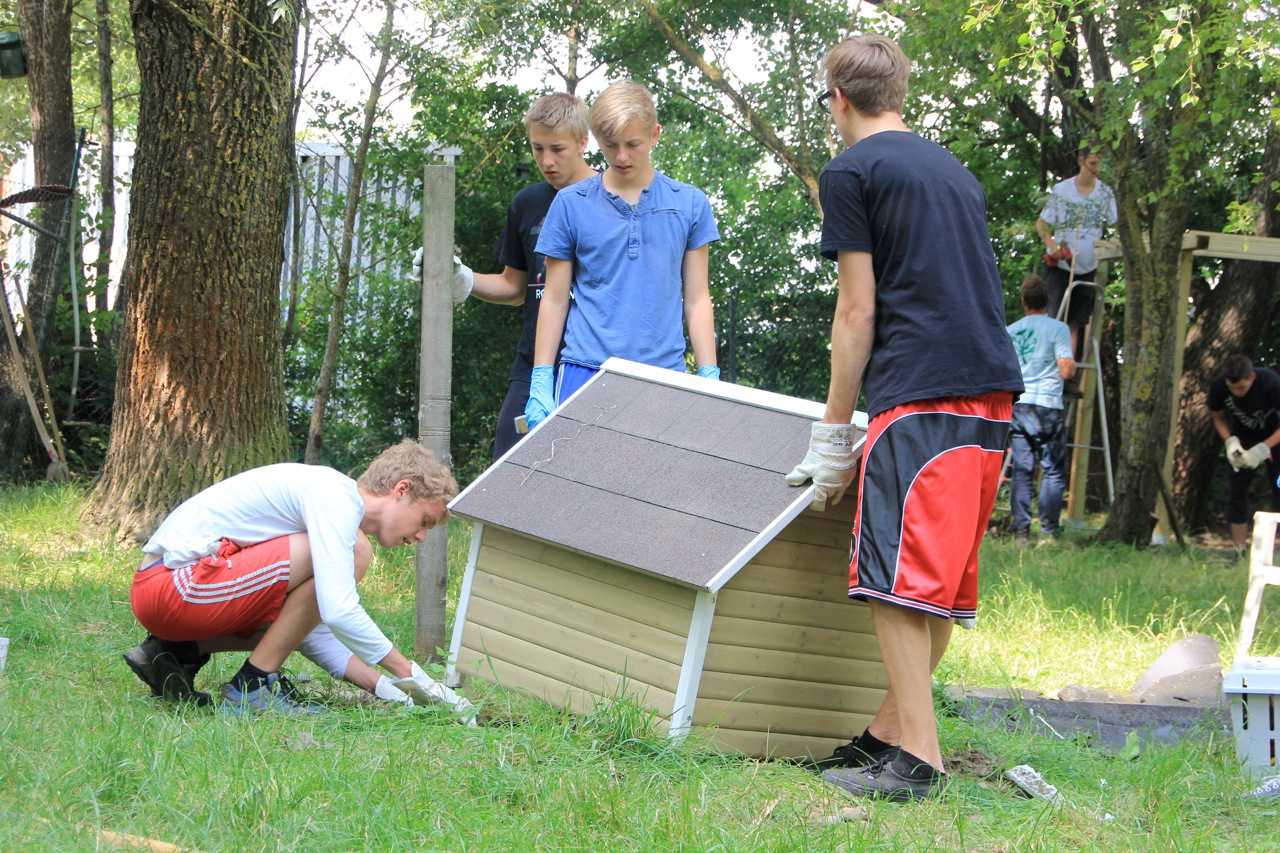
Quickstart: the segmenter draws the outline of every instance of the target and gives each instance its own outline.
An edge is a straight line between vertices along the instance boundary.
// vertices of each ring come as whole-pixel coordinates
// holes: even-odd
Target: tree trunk
[[[289,459],[280,346],[279,299],[287,158],[292,156],[291,95],[297,21],[289,14],[274,21],[270,4],[249,0],[133,0],[132,13],[140,80],[139,125],[123,286],[131,294],[125,315],[111,438],[104,467],[85,513],[89,521],[115,530],[120,538],[145,538],[176,504],[213,482],[252,467]]]
[[[1240,353],[1256,359],[1259,341],[1267,330],[1280,299],[1280,264],[1234,260],[1227,262],[1217,287],[1206,291],[1196,301],[1197,313],[1188,333],[1180,395],[1180,410],[1172,489],[1177,516],[1189,527],[1198,528],[1207,525],[1210,485],[1216,473],[1224,468],[1222,443],[1213,426],[1207,406],[1207,386],[1221,371],[1222,362],[1230,355]],[[1262,177],[1250,196],[1260,209],[1254,234],[1263,237],[1280,237],[1280,216],[1276,211],[1280,196],[1273,184],[1280,180],[1280,134],[1273,126],[1269,132],[1260,169]]]
[[[355,226],[371,138],[377,116],[382,87],[387,76],[392,45],[395,6],[393,0],[386,0],[384,25],[379,36],[379,65],[372,80],[366,103],[357,150],[352,158],[351,177],[348,185],[344,220],[325,349],[314,395],[305,453],[305,463],[318,464],[323,438],[324,415],[336,371],[341,335],[345,321],[345,307],[350,278]]]
[[[1149,247],[1142,229],[1137,170],[1144,168],[1140,144],[1131,136],[1123,140],[1117,153],[1118,230],[1124,252],[1127,295],[1125,310],[1124,363],[1121,373],[1121,411],[1119,461],[1116,472],[1116,500],[1098,537],[1102,540],[1145,546],[1149,544],[1163,463],[1169,439],[1173,386],[1169,371],[1173,363],[1178,324],[1185,324],[1187,305],[1180,304],[1178,279],[1181,242],[1191,204],[1191,189],[1177,189],[1161,199],[1156,213],[1150,220]]]
[[[288,218],[291,231],[287,294],[282,342],[282,351],[287,353],[292,345],[295,331],[299,291],[303,232],[303,198],[302,185],[303,177],[298,156],[291,156],[289,160],[289,189],[291,214]],[[310,52],[312,19],[310,10],[303,8],[301,26],[302,54],[297,64],[290,121],[296,132],[303,94],[308,76]]]
[[[76,149],[71,82],[71,0],[19,0],[17,6],[20,28],[27,58],[35,181],[37,185],[69,184]],[[46,357],[66,258],[64,244],[43,234],[36,235],[34,261],[23,283],[27,310],[21,338],[27,365],[15,364],[8,346],[0,348],[0,480],[17,478],[25,464],[43,456],[38,450],[37,435],[21,389],[21,375],[35,379],[33,350]],[[71,199],[42,203],[36,222],[49,231],[60,234]],[[20,283],[10,278],[10,284],[18,287]]]
[[[108,298],[110,269],[115,217],[114,130],[114,100],[112,46],[113,41],[110,23],[110,0],[96,0],[98,52],[99,88],[101,119],[99,139],[101,161],[99,166],[100,214],[98,236],[98,253],[95,263],[95,281],[92,289],[98,310],[104,309]]]

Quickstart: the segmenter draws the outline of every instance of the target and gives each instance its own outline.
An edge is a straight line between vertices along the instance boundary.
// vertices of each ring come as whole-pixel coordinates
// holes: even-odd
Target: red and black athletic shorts
[[[1013,395],[1007,391],[978,396],[942,398],[908,403],[880,413],[870,421],[860,473],[858,509],[851,548],[850,598],[879,600],[946,618],[973,619],[976,612],[978,584],[977,555],[996,497],[1005,444],[1010,426]]]
[[[139,569],[135,575],[130,594],[131,605],[138,622],[155,636],[170,641],[199,640],[228,636],[251,638],[264,626],[275,621],[283,605],[290,579],[290,536],[283,536],[242,548],[224,538],[216,557],[205,557],[193,565],[170,570],[159,561]]]

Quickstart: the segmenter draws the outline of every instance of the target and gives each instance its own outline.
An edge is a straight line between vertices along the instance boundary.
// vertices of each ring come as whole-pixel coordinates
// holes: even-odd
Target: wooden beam
[[[450,465],[450,425],[453,305],[451,295],[455,218],[454,202],[455,167],[430,165],[424,168],[423,239],[423,278],[421,292],[418,441],[446,465]],[[415,652],[421,658],[434,661],[441,660],[436,650],[448,645],[446,613],[448,524],[429,531],[416,549]]]

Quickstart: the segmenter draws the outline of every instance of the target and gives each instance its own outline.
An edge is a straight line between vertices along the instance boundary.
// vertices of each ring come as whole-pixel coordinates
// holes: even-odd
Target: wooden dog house
[[[450,651],[456,674],[489,680],[580,712],[601,701],[630,695],[657,712],[672,737],[706,725],[719,745],[758,757],[822,756],[863,729],[880,705],[887,683],[867,605],[846,598],[854,495],[820,513],[810,508],[813,488],[787,486],[782,478],[804,456],[820,404],[612,359],[591,381],[452,502],[451,512],[475,522]]]

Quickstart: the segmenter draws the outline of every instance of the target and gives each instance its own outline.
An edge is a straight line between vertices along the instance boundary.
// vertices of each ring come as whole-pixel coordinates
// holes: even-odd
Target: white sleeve
[[[344,499],[345,506],[337,506],[331,494],[311,496],[304,509],[305,523],[311,554],[317,601],[322,623],[326,625],[343,645],[367,664],[375,667],[393,649],[393,645],[367,614],[359,599],[355,576],[354,549],[364,509],[363,502],[356,493],[353,501]]]
[[[322,624],[303,639],[296,651],[337,679],[343,679],[352,653],[334,635],[326,625]]]

